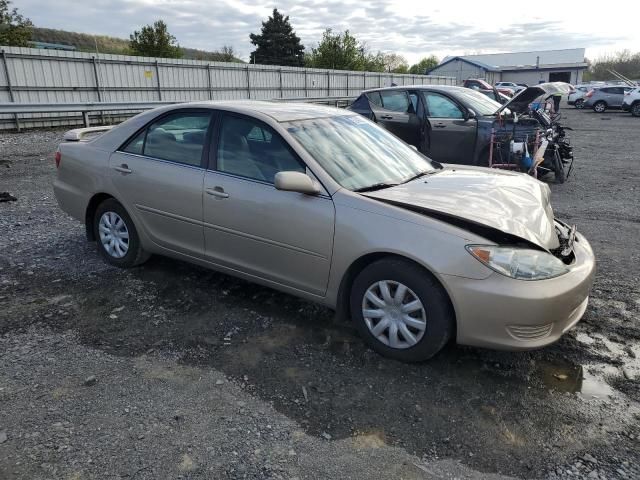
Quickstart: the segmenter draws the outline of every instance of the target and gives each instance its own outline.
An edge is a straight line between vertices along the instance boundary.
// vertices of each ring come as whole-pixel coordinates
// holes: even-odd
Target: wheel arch
[[[112,198],[116,198],[112,195],[102,192],[93,195],[89,201],[85,213],[85,227],[87,239],[90,241],[96,241],[93,224],[95,213],[99,205],[106,200]]]
[[[336,305],[336,311],[338,318],[346,320],[350,319],[349,306],[349,299],[351,288],[356,277],[361,272],[369,265],[376,261],[386,258],[397,259],[409,262],[417,266],[435,281],[442,289],[445,294],[454,317],[454,327],[453,338],[455,338],[457,333],[457,318],[455,306],[450,293],[439,277],[423,264],[407,256],[395,253],[381,251],[379,252],[373,252],[363,255],[351,263],[344,274],[339,287]]]

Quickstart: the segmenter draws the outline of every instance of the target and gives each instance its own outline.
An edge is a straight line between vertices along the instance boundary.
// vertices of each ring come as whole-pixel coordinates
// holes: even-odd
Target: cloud
[[[606,46],[624,41],[626,37],[616,34],[595,34],[588,28],[576,31],[573,26],[582,26],[579,22],[569,23],[558,20],[548,20],[526,15],[534,20],[508,22],[501,18],[497,26],[493,13],[479,12],[477,17],[449,12],[451,19],[446,20],[436,11],[420,14],[398,4],[396,0],[372,0],[366,3],[349,0],[307,0],[303,3],[290,0],[285,0],[278,3],[279,10],[290,17],[293,26],[307,48],[314,47],[327,27],[337,31],[348,29],[372,50],[400,52],[412,61],[431,53],[451,54]],[[132,31],[159,18],[164,19],[182,46],[210,50],[218,49],[229,44],[246,60],[253,48],[249,41],[249,34],[258,31],[272,8],[270,4],[245,3],[241,0],[194,1],[190,0],[96,0],[90,2],[79,2],[75,0],[20,0],[19,10],[38,26],[127,38]]]

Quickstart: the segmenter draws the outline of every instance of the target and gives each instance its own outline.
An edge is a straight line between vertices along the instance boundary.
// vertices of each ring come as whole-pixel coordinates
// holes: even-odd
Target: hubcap
[[[111,256],[115,258],[121,258],[126,255],[129,247],[129,233],[126,225],[123,219],[115,212],[105,212],[101,217],[98,224],[100,240],[106,252]]]
[[[375,338],[384,344],[392,348],[403,349],[409,348],[417,344],[422,338],[426,330],[426,314],[423,304],[415,293],[404,284],[389,280],[384,280],[372,284],[365,293],[362,303],[362,311],[364,320],[368,328]]]

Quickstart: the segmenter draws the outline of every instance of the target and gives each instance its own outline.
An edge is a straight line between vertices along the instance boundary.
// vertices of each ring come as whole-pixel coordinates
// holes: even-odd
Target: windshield
[[[290,134],[303,146],[337,183],[350,190],[361,190],[377,185],[385,186],[399,184],[423,172],[436,171],[428,159],[380,127],[358,115],[352,115],[287,122],[287,127]]]
[[[469,89],[456,89],[456,95],[462,101],[478,115],[493,115],[502,105],[479,92]]]

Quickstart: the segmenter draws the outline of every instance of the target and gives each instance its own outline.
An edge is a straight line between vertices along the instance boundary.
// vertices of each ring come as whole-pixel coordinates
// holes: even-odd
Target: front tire
[[[599,113],[604,113],[606,110],[607,106],[605,102],[603,101],[597,101],[593,106],[593,108],[594,112]]]
[[[640,102],[637,102],[633,104],[631,108],[631,114],[635,117],[640,117]]]
[[[144,263],[150,256],[142,248],[138,233],[131,218],[123,206],[116,199],[110,198],[101,203],[96,210],[93,221],[94,235],[96,240],[98,252],[109,264],[122,268],[129,268]]]
[[[350,301],[351,315],[362,337],[372,349],[384,356],[407,362],[423,361],[435,356],[454,335],[454,315],[448,296],[440,284],[431,274],[412,262],[403,259],[391,258],[384,258],[369,265],[357,276],[351,288]]]

